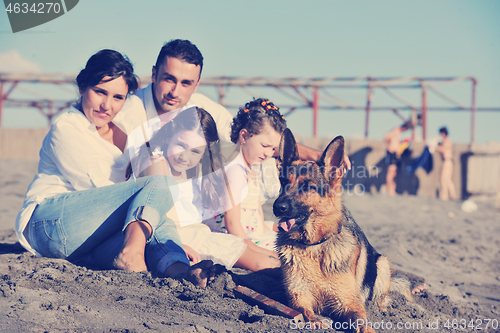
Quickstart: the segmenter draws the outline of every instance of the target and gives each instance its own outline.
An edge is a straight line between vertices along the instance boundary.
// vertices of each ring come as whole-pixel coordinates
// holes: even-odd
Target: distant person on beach
[[[439,194],[440,199],[446,201],[450,198],[453,200],[457,200],[457,197],[454,184],[452,180],[453,168],[453,144],[451,140],[448,136],[448,131],[446,127],[442,127],[438,130],[443,140],[436,148],[436,151],[440,153],[442,157],[442,167],[441,171],[440,182],[441,186]]]
[[[138,81],[131,64],[121,53],[111,50],[101,50],[92,56],[76,78],[81,97],[80,101],[56,119],[43,142],[37,174],[28,189],[23,206],[16,220],[16,232],[22,246],[35,255],[53,258],[65,259],[76,264],[107,269],[113,268],[136,272],[150,270],[165,276],[188,279],[198,285],[204,285],[214,276],[212,263],[208,261],[192,267],[182,247],[174,224],[163,215],[174,205],[166,176],[153,176],[125,182],[125,169],[129,160],[126,151],[126,133],[113,121],[125,102],[126,98],[138,88]]]
[[[396,196],[396,185],[395,178],[396,178],[399,159],[398,153],[399,153],[401,142],[401,133],[409,129],[409,125],[406,123],[393,129],[385,135],[384,140],[386,147],[386,154],[385,163],[387,166],[386,182],[386,186],[387,194],[391,196]]]

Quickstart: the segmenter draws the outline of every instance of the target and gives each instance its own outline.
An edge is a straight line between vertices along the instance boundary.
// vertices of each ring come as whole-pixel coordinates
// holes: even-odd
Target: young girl
[[[177,184],[170,184],[173,193],[177,192],[177,196],[174,200],[174,207],[167,213],[167,217],[175,221],[182,243],[191,262],[196,263],[202,259],[209,259],[225,266],[229,269],[234,266],[255,271],[263,269],[280,267],[279,260],[274,252],[261,249],[254,244],[232,235],[211,232],[207,226],[201,223],[204,211],[222,211],[224,194],[226,191],[220,154],[219,139],[215,122],[208,112],[201,108],[193,107],[182,111],[172,120],[155,133],[150,141],[139,150],[139,154],[132,160],[127,176],[131,175],[134,168],[134,175],[143,176],[158,174],[162,174],[170,176],[176,180]]]
[[[263,161],[272,156],[279,145],[281,135],[286,127],[286,123],[278,108],[273,103],[266,99],[259,98],[246,104],[244,108],[240,108],[233,120],[231,131],[231,141],[237,145],[236,158],[225,167],[229,185],[229,201],[225,204],[230,207],[224,214],[224,218],[215,218],[206,222],[213,231],[226,232],[250,240],[262,248],[274,250],[276,234],[264,220],[262,208],[260,203],[259,186],[257,180],[257,169]],[[276,172],[274,168],[268,172]]]

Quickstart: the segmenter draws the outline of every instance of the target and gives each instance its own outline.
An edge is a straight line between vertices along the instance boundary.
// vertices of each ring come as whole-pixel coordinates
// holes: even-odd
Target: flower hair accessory
[[[159,146],[157,147],[151,152],[151,156],[163,156],[163,152]]]
[[[247,115],[246,116],[247,121],[250,120],[251,117],[249,111],[251,111],[247,108],[243,110],[243,113]]]
[[[268,101],[265,101],[261,102],[261,104],[267,111],[272,110],[273,110],[277,111],[278,109],[272,102]]]
[[[262,108],[263,106],[266,111],[266,115],[270,116],[272,115],[274,111],[279,115],[281,115],[279,111],[279,108],[269,101],[263,101],[262,103],[261,101]],[[282,118],[283,119],[284,119],[283,115]]]

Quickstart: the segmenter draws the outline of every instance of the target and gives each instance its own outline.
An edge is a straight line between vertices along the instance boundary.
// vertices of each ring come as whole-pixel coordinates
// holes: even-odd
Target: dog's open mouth
[[[290,231],[290,230],[295,223],[295,219],[291,219],[283,221],[281,221],[278,226],[286,232]]]
[[[299,225],[308,220],[309,217],[312,212],[311,210],[311,212],[307,212],[306,214],[293,218],[280,220],[279,225],[279,226],[283,231],[288,232],[296,225]]]

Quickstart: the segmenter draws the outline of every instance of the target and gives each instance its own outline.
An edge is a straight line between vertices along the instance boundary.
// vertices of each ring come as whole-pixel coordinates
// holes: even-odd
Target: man
[[[384,140],[386,147],[387,152],[385,162],[387,166],[386,183],[386,190],[388,195],[392,196],[396,196],[396,185],[395,178],[397,174],[397,168],[399,160],[397,154],[399,150],[401,141],[401,133],[405,131],[410,127],[406,123],[402,125],[393,129],[385,135]]]
[[[453,145],[452,142],[448,136],[448,131],[446,127],[440,127],[439,132],[443,140],[436,148],[436,151],[440,153],[442,157],[443,162],[441,171],[441,175],[440,179],[441,187],[439,194],[440,200],[447,201],[450,197],[454,200],[457,199],[455,188],[452,180],[453,168],[453,153],[452,149]]]
[[[136,128],[144,128],[144,132],[138,131],[143,137],[133,137],[129,145],[135,146],[140,145],[149,140],[150,136],[164,124],[175,117],[181,110],[194,105],[205,108],[212,116],[216,122],[221,139],[225,141],[229,141],[230,126],[232,118],[228,111],[223,107],[200,94],[195,94],[200,81],[200,77],[203,65],[203,58],[197,47],[188,41],[180,40],[172,40],[163,46],[155,64],[152,69],[152,83],[145,88],[138,90],[134,96],[130,96],[119,115],[128,135]]]

